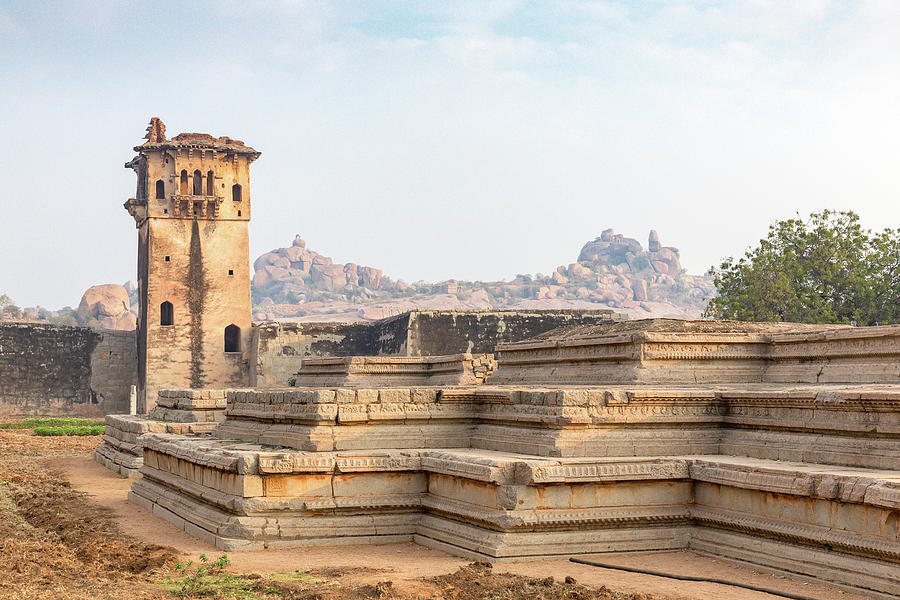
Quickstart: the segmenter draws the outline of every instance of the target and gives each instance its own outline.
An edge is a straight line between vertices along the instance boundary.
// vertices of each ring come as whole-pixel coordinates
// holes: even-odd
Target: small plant
[[[296,381],[297,381],[296,377],[290,377],[288,380],[288,385],[291,387],[296,387]]]
[[[201,554],[199,558],[200,564],[195,565],[194,561],[190,560],[186,563],[179,562],[175,564],[174,569],[178,575],[172,590],[175,595],[186,597],[209,595],[213,592],[217,576],[222,575],[231,560],[224,554],[211,564],[206,554]]]

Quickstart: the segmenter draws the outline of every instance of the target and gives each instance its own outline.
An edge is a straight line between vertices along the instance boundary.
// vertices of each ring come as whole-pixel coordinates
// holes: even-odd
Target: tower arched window
[[[214,196],[214,173],[211,169],[207,174],[206,195],[209,196]]]
[[[188,178],[188,174],[186,170],[182,170],[180,176],[180,195],[189,195]]]
[[[232,324],[225,327],[224,334],[225,352],[240,352],[240,336],[241,334],[239,326]]]
[[[164,181],[160,179],[156,181],[155,186],[155,195],[156,199],[161,199],[159,200],[165,199],[165,186]]]
[[[174,315],[173,304],[165,300],[160,306],[160,326],[170,326],[174,324]]]
[[[193,195],[202,195],[203,191],[202,172],[199,170],[195,170],[193,174]]]
[[[240,202],[242,199],[242,190],[240,184],[234,184],[232,187],[232,197],[234,202]]]

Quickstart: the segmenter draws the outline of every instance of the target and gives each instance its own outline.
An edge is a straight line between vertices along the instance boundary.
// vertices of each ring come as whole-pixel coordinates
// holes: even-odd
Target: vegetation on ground
[[[105,425],[103,420],[79,418],[30,418],[18,421],[0,423],[0,429],[14,429],[18,430],[33,429],[36,436],[91,436],[102,435],[105,431]]]
[[[34,427],[34,434],[40,436],[91,436],[102,435],[105,431],[105,425],[99,425],[75,426],[67,425],[65,426],[59,426],[55,427],[41,426]]]
[[[0,429],[34,429],[38,427],[79,427],[100,426],[104,426],[104,420],[80,418],[30,418],[19,421],[0,423]]]
[[[727,258],[718,266],[710,269],[718,294],[707,307],[703,316],[719,319],[872,325],[900,323],[900,229],[886,229],[877,233],[862,227],[857,214],[851,211],[825,211],[811,214],[807,220],[799,218],[776,221],[769,229],[768,236],[739,259]]]
[[[234,574],[225,571],[230,561],[225,553],[212,562],[205,554],[201,554],[197,563],[192,560],[176,563],[173,568],[173,573],[167,573],[161,584],[166,591],[175,596],[185,598],[194,598],[211,597],[226,600],[262,600],[285,597],[285,591],[292,584],[317,584],[321,579],[302,572],[276,572],[263,575],[255,574]]]

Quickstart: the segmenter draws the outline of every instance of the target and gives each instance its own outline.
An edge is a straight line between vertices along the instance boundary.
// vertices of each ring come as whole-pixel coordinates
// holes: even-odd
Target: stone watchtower
[[[138,287],[140,307],[137,327],[138,351],[138,411],[146,414],[155,404],[157,390],[169,387],[226,387],[247,385],[251,328],[251,312],[248,223],[250,219],[249,166],[261,154],[238,140],[199,133],[183,133],[167,140],[161,119],[152,118],[144,143],[134,148],[138,155],[124,166],[137,172],[137,195],[123,205],[134,218],[138,229]]]

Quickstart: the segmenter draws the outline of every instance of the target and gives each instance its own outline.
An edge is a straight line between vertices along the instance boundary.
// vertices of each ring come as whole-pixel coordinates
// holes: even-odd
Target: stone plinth
[[[158,393],[156,405],[149,413],[150,419],[188,423],[216,423],[224,420],[226,404],[226,390],[162,390]]]
[[[491,354],[458,354],[452,355],[423,357],[405,356],[363,356],[310,358],[302,360],[300,371],[295,374],[296,384],[301,387],[365,387],[477,385],[483,383],[495,369],[496,364]]]
[[[900,383],[900,326],[856,328],[847,326],[808,326],[793,324],[738,324],[724,328],[720,322],[687,321],[679,328],[697,331],[657,331],[652,329],[655,322],[637,322],[569,328],[548,333],[534,340],[498,345],[496,354],[499,367],[488,383],[498,385],[530,383],[544,385],[597,385],[619,383],[662,384],[802,383]]]
[[[226,390],[160,390],[156,405],[149,415],[109,415],[105,417],[106,426],[103,441],[94,452],[94,460],[123,476],[132,477],[137,475],[143,463],[143,451],[139,436],[148,433],[195,434],[211,432],[224,417]]]
[[[824,580],[886,594],[900,593],[897,566],[900,562],[900,472],[868,470],[715,455],[638,458],[545,458],[473,449],[302,452],[208,438],[147,434],[144,439],[145,463],[129,498],[194,535],[225,550],[329,544],[414,541],[465,556],[494,559],[688,547],[745,560],[757,565],[813,573]],[[754,554],[745,550],[764,546],[765,552]]]

